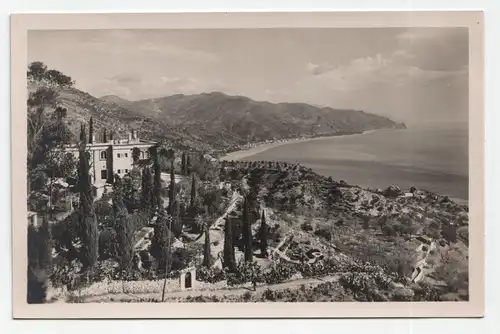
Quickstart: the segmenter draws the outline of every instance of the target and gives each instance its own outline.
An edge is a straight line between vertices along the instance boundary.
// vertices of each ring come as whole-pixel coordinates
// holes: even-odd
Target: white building
[[[158,143],[155,142],[142,140],[138,138],[137,131],[133,130],[129,134],[127,139],[109,140],[105,142],[95,142],[95,135],[90,142],[86,144],[86,149],[89,155],[90,175],[92,184],[98,189],[103,189],[106,183],[112,183],[115,174],[122,177],[132,170],[133,164],[133,160],[132,153],[135,148],[139,149],[139,159],[149,159],[149,149]],[[79,151],[77,144],[66,148],[66,152],[71,153],[78,159]]]

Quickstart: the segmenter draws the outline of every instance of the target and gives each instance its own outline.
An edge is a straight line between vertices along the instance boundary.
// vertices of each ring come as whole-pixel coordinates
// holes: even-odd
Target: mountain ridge
[[[219,153],[236,150],[251,142],[299,137],[336,135],[346,133],[358,133],[369,130],[399,128],[404,126],[387,118],[371,114],[358,110],[316,107],[306,103],[256,101],[245,96],[214,92],[188,95],[178,94],[162,97],[131,101],[116,95],[106,95],[99,98],[75,88],[59,88],[59,102],[68,109],[70,125],[76,136],[79,129],[79,124],[93,117],[97,134],[106,128],[108,132],[122,137],[130,129],[140,130],[142,138],[162,141],[168,147],[186,150]],[[29,83],[29,90],[35,90],[40,84]]]

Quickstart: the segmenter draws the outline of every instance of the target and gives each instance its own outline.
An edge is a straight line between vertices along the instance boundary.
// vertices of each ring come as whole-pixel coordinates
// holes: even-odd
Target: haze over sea
[[[468,132],[467,125],[449,125],[433,124],[412,126],[405,130],[379,130],[359,135],[320,138],[308,141],[293,142],[243,157],[241,160],[274,160],[300,163],[323,175],[330,176],[335,180],[343,180],[350,184],[382,189],[394,184],[405,189],[413,186],[458,199],[468,200]]]

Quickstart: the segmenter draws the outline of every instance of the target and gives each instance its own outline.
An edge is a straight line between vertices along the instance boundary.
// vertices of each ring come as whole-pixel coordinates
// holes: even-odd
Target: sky
[[[468,28],[300,28],[294,29],[169,30],[86,30],[30,31],[28,35],[28,62],[39,61],[72,77],[76,82],[76,87],[95,96],[116,95],[129,100],[135,100],[179,94],[193,94],[220,91],[230,95],[242,95],[260,101],[283,102],[303,102],[319,106],[356,109],[384,116],[411,124],[441,122],[468,122]]]

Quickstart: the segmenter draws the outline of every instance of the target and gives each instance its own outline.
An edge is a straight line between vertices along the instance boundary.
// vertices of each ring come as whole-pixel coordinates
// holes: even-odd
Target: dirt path
[[[166,293],[166,301],[178,298],[185,298],[189,296],[217,296],[240,295],[247,292],[256,293],[261,293],[268,289],[272,291],[299,287],[302,285],[318,285],[327,282],[334,282],[339,280],[340,275],[334,275],[318,278],[314,278],[300,279],[272,285],[258,285],[255,292],[249,283],[248,287],[243,287],[231,289],[209,290],[189,291],[189,290]],[[85,303],[104,301],[112,298],[117,301],[140,299],[152,299],[154,298],[161,299],[161,292],[156,293],[148,293],[128,294],[124,293],[103,295],[99,296],[93,296],[83,297]]]

